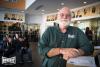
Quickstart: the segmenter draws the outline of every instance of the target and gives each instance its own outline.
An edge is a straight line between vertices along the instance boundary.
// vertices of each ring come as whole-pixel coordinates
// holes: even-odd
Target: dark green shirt
[[[70,26],[67,28],[67,32],[63,33],[60,31],[59,27],[55,26],[53,27],[51,27],[47,28],[47,29],[44,33],[40,39],[39,43],[38,44],[39,48],[39,52],[40,54],[43,58],[43,63],[44,67],[64,67],[66,66],[66,62],[61,56],[61,55],[50,57],[47,56],[47,53],[50,49],[59,47],[60,48],[74,48],[81,49],[85,51],[85,55],[89,55],[92,54],[93,50],[93,46],[89,41],[83,32],[79,29],[75,27]]]

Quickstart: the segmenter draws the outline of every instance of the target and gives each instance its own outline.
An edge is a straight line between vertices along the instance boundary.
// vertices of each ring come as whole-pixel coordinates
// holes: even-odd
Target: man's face
[[[71,17],[70,10],[67,8],[62,8],[58,13],[57,20],[58,18],[59,24],[60,26],[65,27],[69,25],[70,23]]]

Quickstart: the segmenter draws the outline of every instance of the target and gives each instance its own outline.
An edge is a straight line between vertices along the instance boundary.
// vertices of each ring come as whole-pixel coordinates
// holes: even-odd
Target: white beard
[[[58,20],[58,24],[62,27],[68,27],[70,25],[70,21],[68,20]]]

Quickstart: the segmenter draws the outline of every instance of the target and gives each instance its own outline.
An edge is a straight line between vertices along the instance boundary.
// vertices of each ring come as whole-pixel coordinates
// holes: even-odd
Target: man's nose
[[[65,15],[62,17],[65,19],[67,19],[67,16]]]

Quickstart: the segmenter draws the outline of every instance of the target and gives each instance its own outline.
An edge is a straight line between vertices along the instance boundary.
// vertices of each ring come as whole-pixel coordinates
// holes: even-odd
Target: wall
[[[1,11],[0,13],[0,21],[3,21],[4,20],[3,16],[4,18],[4,15]]]
[[[79,27],[84,33],[86,28],[87,27],[91,28],[90,25],[90,20],[85,20],[83,21],[76,21],[78,22],[77,25],[78,29]]]
[[[19,0],[16,2],[7,2],[3,0],[0,0],[0,6],[6,8],[10,8],[23,10],[25,9],[25,0]]]
[[[26,17],[25,19],[27,19],[25,21],[27,22],[25,23],[32,24],[42,24],[43,22],[43,20],[42,15],[36,15],[30,14],[32,15],[26,14],[25,18]]]

